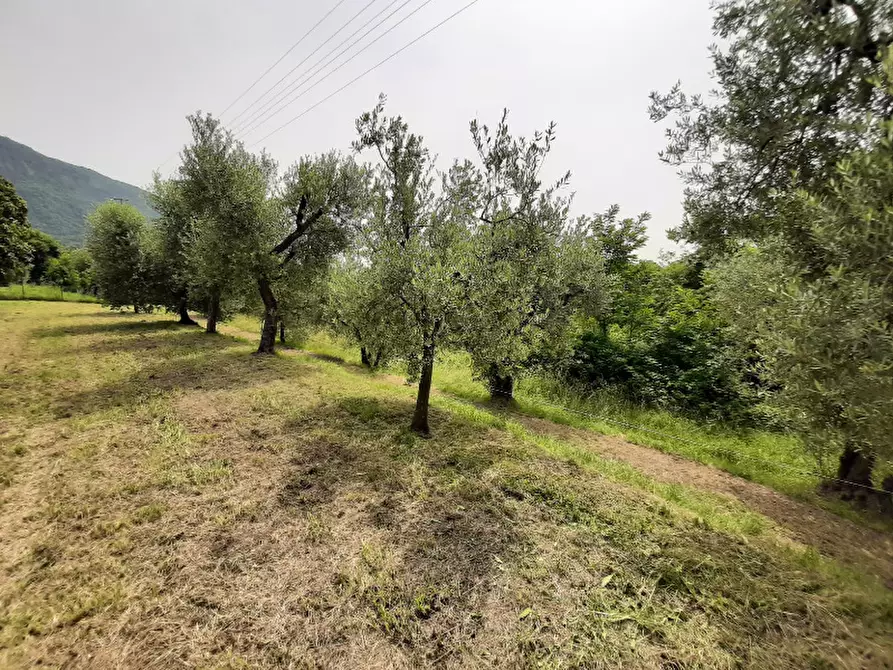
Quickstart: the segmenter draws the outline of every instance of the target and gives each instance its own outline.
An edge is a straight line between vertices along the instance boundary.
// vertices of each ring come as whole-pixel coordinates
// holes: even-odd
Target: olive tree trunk
[[[281,318],[279,321],[279,340],[280,344],[285,345],[286,343],[286,334],[284,321]]]
[[[855,448],[852,444],[847,444],[840,458],[837,476],[839,480],[857,485],[857,487],[872,486],[872,474],[875,463],[875,458],[874,454]]]
[[[269,280],[262,276],[258,281],[260,293],[264,306],[264,316],[261,333],[261,337],[257,353],[260,354],[271,354],[275,352],[275,343],[277,331],[277,326],[279,322],[278,315],[278,303],[273,293]]]
[[[370,369],[377,369],[380,363],[383,355],[381,350],[371,350],[364,346],[361,349],[361,361],[362,365]]]
[[[411,429],[419,434],[426,435],[430,433],[428,421],[428,414],[435,353],[435,345],[432,343],[424,345],[421,364],[421,372],[414,414],[412,420]]]
[[[179,319],[178,323],[184,325],[197,325],[197,323],[190,317],[187,306],[188,298],[184,295],[181,299],[178,307]]]
[[[208,307],[206,329],[206,333],[212,334],[217,333],[217,324],[220,313],[220,298],[219,293],[214,292],[210,297]]]
[[[513,401],[514,380],[511,375],[503,375],[499,374],[498,369],[494,365],[487,376],[490,395],[492,400],[507,402]]]

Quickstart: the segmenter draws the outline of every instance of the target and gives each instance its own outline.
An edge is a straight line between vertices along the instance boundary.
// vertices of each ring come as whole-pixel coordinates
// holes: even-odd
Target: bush
[[[626,399],[643,405],[664,408],[705,419],[741,422],[753,422],[757,408],[755,388],[744,377],[745,365],[738,348],[728,341],[723,324],[716,318],[715,311],[702,292],[676,285],[662,298],[662,309],[651,311],[651,318],[632,327],[615,324],[607,329],[583,333],[565,370],[570,384],[584,384],[590,389],[610,389]]]

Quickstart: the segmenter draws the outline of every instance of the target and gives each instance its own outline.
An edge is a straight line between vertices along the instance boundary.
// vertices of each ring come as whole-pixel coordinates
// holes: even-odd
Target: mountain
[[[27,201],[29,220],[32,226],[51,235],[66,245],[83,245],[86,227],[84,218],[98,204],[113,198],[124,199],[149,217],[158,216],[147,203],[145,192],[135,186],[109,178],[93,170],[48,157],[6,137],[0,135],[0,175],[11,181],[20,196]]]

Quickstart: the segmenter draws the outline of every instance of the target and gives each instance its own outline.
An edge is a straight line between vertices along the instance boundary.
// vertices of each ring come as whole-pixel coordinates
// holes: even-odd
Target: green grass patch
[[[847,504],[816,495],[820,478],[813,473],[834,476],[833,463],[819,463],[796,435],[776,432],[734,428],[699,421],[662,410],[635,405],[606,392],[583,396],[553,381],[532,377],[521,380],[517,386],[513,411],[570,426],[590,430],[714,466],[738,476],[767,486],[798,499],[819,505],[840,515],[882,530],[893,530],[893,524],[861,513]],[[489,400],[489,393],[481,382],[473,378],[469,356],[463,352],[440,352],[435,366],[433,384],[437,390],[480,404]],[[359,350],[353,345],[324,331],[318,331],[299,341],[288,341],[289,346],[299,347],[318,356],[355,364],[360,364]],[[231,322],[244,330],[259,330],[259,319],[241,316]],[[383,368],[382,372],[404,375],[403,367],[396,364]]]
[[[25,286],[20,285],[0,286],[0,300],[27,300],[61,302],[97,303],[101,302],[97,297],[73,292],[64,291],[55,286],[26,284]]]
[[[9,548],[0,590],[0,668],[61,667],[77,654],[97,665],[152,665],[163,648],[165,664],[187,667],[687,667],[881,667],[892,662],[893,594],[882,586],[867,551],[882,561],[885,544],[851,523],[847,566],[791,539],[784,529],[729,496],[661,482],[555,435],[546,437],[468,391],[436,394],[432,407],[432,436],[425,440],[407,431],[416,389],[338,362],[339,343],[311,338],[316,355],[253,356],[253,344],[173,325],[169,315],[116,314],[89,305],[0,304],[0,360],[13,383],[0,383],[3,461],[10,466],[0,511],[17,520],[0,528],[0,543]],[[441,384],[468,384],[459,375]],[[442,370],[455,375],[461,361]]]

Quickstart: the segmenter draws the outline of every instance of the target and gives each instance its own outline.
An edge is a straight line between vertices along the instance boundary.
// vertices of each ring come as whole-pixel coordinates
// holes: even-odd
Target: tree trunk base
[[[507,404],[514,404],[515,400],[513,395],[514,387],[514,378],[510,375],[499,375],[494,372],[489,375],[488,380],[489,391],[492,401]]]
[[[206,327],[206,333],[211,334],[217,333],[217,323],[219,316],[220,306],[219,297],[212,297],[209,302],[208,313]]]
[[[880,490],[872,483],[872,474],[875,464],[875,456],[847,445],[840,459],[835,481],[827,481],[822,483],[819,488],[821,494],[849,502],[861,509],[870,509],[887,516],[893,516],[893,476],[885,477]]]
[[[421,421],[417,423],[414,419],[409,429],[419,436],[425,438],[430,438],[430,429],[427,423],[427,420]]]
[[[275,315],[272,316],[268,313],[265,318],[262,327],[260,342],[256,354],[261,355],[270,355],[275,353],[277,325],[275,320]]]
[[[262,355],[272,354],[275,353],[275,348],[277,331],[280,324],[278,312],[278,303],[273,293],[271,283],[267,278],[262,276],[258,280],[260,295],[264,305],[264,315],[259,346],[256,353]]]
[[[183,325],[187,325],[194,326],[199,324],[192,319],[188,312],[187,301],[184,297],[180,303],[178,310],[179,317],[178,324]]]
[[[415,408],[410,428],[414,432],[421,436],[426,437],[430,435],[428,420],[430,393],[432,381],[435,350],[434,344],[424,345],[422,360],[421,372]]]

